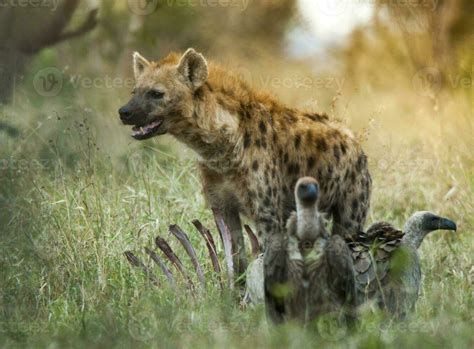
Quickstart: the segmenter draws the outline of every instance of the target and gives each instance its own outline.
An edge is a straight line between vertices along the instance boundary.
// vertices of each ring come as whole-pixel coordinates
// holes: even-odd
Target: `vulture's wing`
[[[332,235],[326,246],[326,251],[328,270],[328,285],[331,291],[339,299],[341,303],[350,307],[357,306],[359,302],[356,290],[356,284],[353,260],[351,254],[351,252],[343,238],[338,235]]]
[[[287,237],[283,234],[274,234],[271,239],[267,240],[264,256],[264,282],[265,302],[267,314],[274,323],[280,323],[284,320],[285,312],[285,295],[284,288],[288,281],[287,258],[287,253],[286,249],[287,241]]]
[[[386,222],[376,222],[365,232],[358,233],[356,240],[347,242],[353,261],[356,274],[356,285],[358,292],[366,298],[371,298],[377,293],[383,290],[388,281],[387,274],[389,268],[389,264],[392,254],[399,246],[404,233]]]
[[[403,232],[397,229],[391,224],[387,222],[378,222],[370,226],[366,233],[367,238],[372,242],[379,240],[387,241],[398,240],[402,238],[404,234]]]

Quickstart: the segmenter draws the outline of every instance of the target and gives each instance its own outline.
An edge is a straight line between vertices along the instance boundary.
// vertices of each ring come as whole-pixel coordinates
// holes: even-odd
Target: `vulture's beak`
[[[440,230],[446,230],[457,231],[457,226],[455,222],[447,218],[440,217],[437,229]]]

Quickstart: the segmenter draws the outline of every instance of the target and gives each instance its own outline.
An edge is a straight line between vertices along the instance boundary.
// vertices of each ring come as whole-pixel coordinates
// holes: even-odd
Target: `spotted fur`
[[[283,105],[274,96],[252,88],[245,82],[217,64],[206,61],[204,57],[190,48],[184,55],[171,54],[159,62],[149,62],[139,55],[135,55],[136,88],[134,96],[128,105],[133,107],[132,117],[123,122],[136,126],[156,120],[164,120],[157,134],[169,133],[190,147],[199,155],[199,165],[205,195],[210,205],[221,209],[232,233],[234,241],[241,250],[237,259],[239,271],[245,270],[246,263],[241,230],[240,215],[245,215],[255,222],[264,244],[276,242],[284,230],[286,220],[295,208],[293,189],[298,178],[305,176],[315,177],[320,184],[321,196],[319,209],[333,217],[333,233],[346,237],[348,233],[362,230],[367,214],[371,189],[371,181],[366,157],[354,135],[343,125],[323,114],[303,111]],[[147,97],[150,90],[157,89],[164,93],[161,100],[151,100]]]

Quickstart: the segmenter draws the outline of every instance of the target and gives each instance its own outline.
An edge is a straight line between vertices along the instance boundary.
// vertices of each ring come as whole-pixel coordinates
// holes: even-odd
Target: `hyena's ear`
[[[137,52],[133,52],[133,62],[134,72],[135,78],[138,78],[143,72],[146,67],[150,66],[150,62],[147,60]]]
[[[179,72],[183,75],[195,91],[197,89],[206,82],[208,75],[208,66],[205,58],[200,54],[190,47],[184,54],[181,58],[177,68]]]

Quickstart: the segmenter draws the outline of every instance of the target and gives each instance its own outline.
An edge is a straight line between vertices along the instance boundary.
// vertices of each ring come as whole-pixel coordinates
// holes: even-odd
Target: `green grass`
[[[21,127],[22,137],[12,138],[2,135],[0,153],[3,160],[0,172],[0,347],[251,347],[361,347],[365,348],[392,347],[470,348],[474,343],[472,331],[474,327],[473,287],[474,167],[472,131],[473,122],[463,101],[449,104],[444,111],[435,113],[417,100],[405,100],[400,107],[400,96],[353,95],[347,111],[334,111],[367,138],[364,142],[374,179],[374,189],[370,222],[386,218],[400,227],[409,215],[418,209],[429,209],[454,219],[459,225],[459,233],[438,232],[427,238],[421,249],[424,283],[416,309],[408,321],[401,323],[392,322],[369,306],[362,308],[360,322],[355,329],[338,329],[323,321],[307,329],[290,324],[276,328],[267,324],[263,308],[242,309],[230,292],[221,293],[207,257],[207,250],[190,222],[197,217],[217,236],[211,214],[202,197],[196,166],[191,152],[178,145],[168,137],[144,143],[131,142],[126,131],[118,125],[114,111],[120,103],[117,96],[104,105],[92,96],[72,105],[38,106],[39,113],[27,103],[2,110],[1,118]],[[153,269],[162,282],[160,287],[153,286],[142,273],[129,265],[123,255],[125,250],[134,250],[149,266],[154,266],[143,253],[143,247],[152,245],[157,234],[167,238],[190,269],[191,265],[182,248],[168,235],[167,228],[170,223],[178,223],[189,235],[205,268],[208,285],[195,297],[185,290],[183,280],[179,281],[180,291],[169,288],[157,268]],[[377,113],[379,102],[392,103],[383,112]],[[448,198],[444,196],[454,186],[455,194]]]

